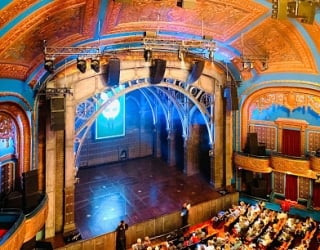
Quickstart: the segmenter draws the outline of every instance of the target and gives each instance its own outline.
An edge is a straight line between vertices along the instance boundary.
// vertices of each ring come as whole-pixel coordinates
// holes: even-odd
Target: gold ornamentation
[[[9,147],[9,140],[15,136],[15,128],[13,123],[11,119],[7,116],[3,114],[0,114],[0,139],[2,140],[6,140],[6,146]]]

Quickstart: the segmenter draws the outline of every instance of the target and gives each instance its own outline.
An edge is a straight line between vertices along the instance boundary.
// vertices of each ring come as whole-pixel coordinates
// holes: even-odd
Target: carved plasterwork
[[[268,11],[266,7],[253,2],[242,1],[197,1],[196,8],[192,10],[177,7],[174,0],[167,1],[143,0],[133,1],[133,4],[129,4],[113,3],[108,16],[108,21],[103,29],[104,33],[113,32],[139,30],[146,30],[150,29],[157,30],[177,31],[200,35],[204,34],[212,36],[217,40],[221,41],[225,41],[229,39],[256,19]]]
[[[310,158],[312,169],[313,170],[317,172],[320,173],[320,157],[312,157]]]
[[[26,10],[31,5],[32,5],[38,1],[36,0],[22,0],[18,1],[10,1],[13,3],[11,3],[4,8],[0,10],[0,28],[2,28],[6,25],[14,18],[22,12]]]
[[[266,173],[277,172],[299,176],[308,178],[313,179],[317,179],[317,174],[320,169],[320,158],[316,157],[312,157],[310,160],[306,159],[296,158],[297,159],[292,158],[279,156],[263,157],[264,158],[258,157],[250,157],[252,156],[237,154],[237,152],[234,156],[234,162],[237,168],[259,173]]]
[[[296,159],[292,159],[283,157],[277,157],[273,156],[272,158],[271,156],[271,166],[274,170],[275,171],[284,173],[289,174],[311,178],[315,179],[316,178],[316,174],[313,170],[312,172],[310,162],[309,160]]]
[[[263,158],[249,157],[244,155],[236,154],[234,156],[234,162],[238,168],[242,168],[253,172],[265,173],[269,173],[272,172],[272,168],[270,166],[270,162],[269,158]]]
[[[291,22],[287,21],[280,22],[272,19],[267,19],[262,23],[244,35],[243,35],[241,40],[238,40],[232,45],[244,54],[253,55],[262,55],[266,54],[269,55],[267,72],[273,71],[274,72],[288,71],[299,72],[301,71],[306,72],[317,72],[317,71],[314,59],[310,49],[306,43],[305,39],[299,31],[295,28]]]
[[[305,93],[291,91],[289,92],[283,91],[285,92],[277,92],[267,93],[258,97],[253,103],[252,108],[253,109],[257,108],[260,111],[267,109],[271,107],[271,105],[278,105],[286,107],[288,110],[292,111],[297,108],[301,107],[305,108],[309,107],[318,114],[320,114],[320,97]]]
[[[266,88],[256,91],[245,100],[242,107],[241,132],[241,148],[243,148],[245,143],[248,130],[248,124],[250,124],[252,112],[256,109],[262,111],[269,108],[273,105],[277,105],[286,107],[290,112],[296,109],[301,107],[305,109],[310,108],[315,112],[320,114],[320,97],[318,92],[310,89],[298,88],[281,87],[277,88],[276,87],[272,88]]]
[[[38,80],[45,71],[40,67],[43,62],[43,51],[42,41],[47,40],[49,46],[73,46],[83,42],[90,46],[99,44],[108,45],[121,42],[123,46],[141,37],[141,32],[148,30],[158,30],[162,32],[169,32],[176,37],[195,36],[200,37],[204,35],[211,37],[220,43],[217,52],[224,58],[237,59],[240,53],[247,53],[260,54],[265,51],[269,54],[268,70],[262,72],[261,67],[255,67],[256,72],[262,74],[276,72],[294,72],[317,73],[316,61],[314,57],[318,55],[309,48],[320,49],[320,42],[318,38],[319,26],[316,21],[314,25],[300,24],[299,29],[289,20],[274,20],[270,16],[271,7],[258,1],[234,0],[227,1],[219,0],[197,0],[194,9],[186,9],[177,6],[177,1],[173,0],[133,0],[126,3],[120,3],[116,1],[108,1],[104,7],[104,1],[96,0],[65,0],[47,1],[25,0],[14,0],[2,5],[0,12],[0,27],[1,31],[0,46],[0,77],[25,80],[32,74]],[[242,72],[242,80],[247,80],[255,75],[251,72]],[[133,32],[130,36],[126,36],[124,32]],[[239,69],[240,63],[235,60],[235,63]],[[1,69],[3,63],[6,69]],[[60,62],[65,58],[58,58]],[[304,35],[310,35],[310,39]]]
[[[3,140],[9,141],[11,139],[15,140],[15,135],[16,133],[14,124],[11,118],[12,117],[10,117],[4,113],[0,113],[0,139]]]
[[[47,40],[48,44],[54,44],[57,46],[70,46],[78,41],[88,39],[94,35],[98,5],[89,0],[87,4],[83,1],[77,0],[67,0],[63,3],[69,8],[61,8],[61,2],[56,1],[43,8],[38,12],[32,14],[22,22],[18,24],[17,28],[10,30],[2,39],[0,45],[0,62],[4,61],[11,64],[12,66],[0,71],[0,76],[12,76],[9,78],[26,79],[26,74],[35,69],[43,60],[43,40]],[[17,9],[9,7],[5,11],[8,16],[15,16]],[[19,10],[24,11],[26,10],[23,8],[30,7],[25,5],[23,0],[23,6],[19,5]],[[34,61],[38,64],[29,64]]]

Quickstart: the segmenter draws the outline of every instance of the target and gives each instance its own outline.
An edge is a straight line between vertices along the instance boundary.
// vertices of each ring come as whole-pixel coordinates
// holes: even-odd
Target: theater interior
[[[320,249],[320,0],[313,0],[93,0],[0,0],[0,250],[19,250],[124,249],[118,247],[117,226],[123,219],[127,224],[125,249],[134,249],[139,238],[152,249],[204,249],[212,244],[217,249]],[[181,206],[190,202],[188,226],[181,224]],[[147,235],[151,242],[143,241]]]

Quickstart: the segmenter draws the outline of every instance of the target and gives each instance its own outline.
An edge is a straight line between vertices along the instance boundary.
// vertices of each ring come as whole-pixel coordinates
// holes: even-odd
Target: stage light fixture
[[[178,53],[178,59],[181,61],[185,60],[184,59],[185,54],[185,50],[183,48],[179,48]]]
[[[100,62],[99,58],[93,58],[92,57],[91,62],[90,66],[91,64],[91,69],[92,69],[97,73],[101,72],[100,71]]]
[[[211,61],[212,63],[214,60],[214,51],[215,50],[211,49],[209,51],[209,58]]]
[[[53,74],[51,73],[54,73],[55,66],[54,65],[54,58],[52,57],[46,57],[45,60],[44,65],[45,71],[46,69],[49,73]]]
[[[152,53],[151,49],[145,49],[144,52],[144,58],[146,62],[150,62],[152,58]]]
[[[77,61],[77,68],[81,73],[85,73],[86,71],[87,66],[86,64],[86,60],[83,58],[78,58]]]

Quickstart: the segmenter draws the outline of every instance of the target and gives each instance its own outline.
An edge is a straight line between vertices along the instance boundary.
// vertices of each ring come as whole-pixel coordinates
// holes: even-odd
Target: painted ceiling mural
[[[135,42],[141,42],[145,31],[157,31],[158,36],[171,37],[178,39],[201,39],[205,36],[212,37],[216,43],[215,60],[230,63],[238,69],[244,80],[261,78],[261,82],[271,79],[273,75],[280,75],[284,74],[283,79],[294,78],[319,83],[320,53],[320,7],[316,8],[315,20],[311,23],[304,23],[298,18],[288,18],[281,20],[272,18],[272,1],[256,0],[189,0],[192,6],[180,7],[181,0],[9,0],[0,0],[0,90],[7,81],[21,81],[32,91],[37,83],[44,81],[47,73],[43,67],[44,61],[43,44],[44,40],[50,46],[59,47],[96,46],[104,48],[109,48],[113,46],[128,48]],[[240,55],[268,55],[268,69],[262,69],[259,65],[249,72],[242,72]]]

